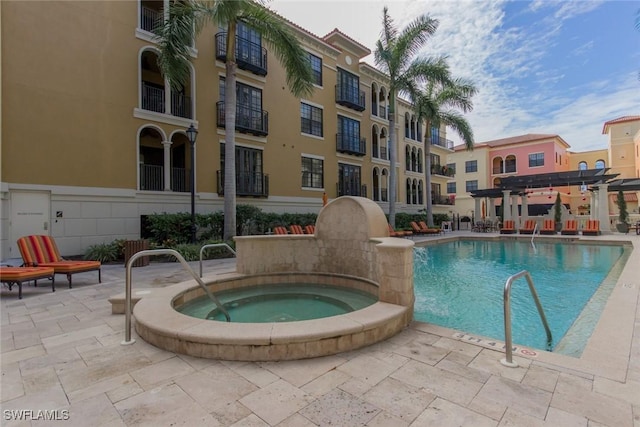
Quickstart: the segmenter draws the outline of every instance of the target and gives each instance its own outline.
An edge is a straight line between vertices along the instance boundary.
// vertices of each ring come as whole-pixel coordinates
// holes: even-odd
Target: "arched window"
[[[411,204],[411,179],[407,179],[406,184],[406,202],[407,204]]]
[[[604,169],[605,167],[605,161],[601,159],[600,159],[595,162],[595,168],[598,169]]]
[[[409,171],[410,169],[411,171],[411,157],[410,148],[407,144],[407,146],[405,146],[405,170]]]
[[[410,137],[410,118],[408,113],[406,113],[405,116],[405,137],[408,138]]]
[[[588,168],[587,162],[583,161],[580,161],[578,165],[579,170],[587,170]]]
[[[373,200],[375,201],[379,201],[380,199],[380,194],[379,196],[380,188],[380,184],[379,171],[377,167],[376,166],[373,170]]]
[[[492,173],[495,174],[500,174],[504,173],[504,163],[502,157],[495,157],[492,161]]]
[[[372,125],[372,149],[371,154],[372,152],[372,157],[377,158],[381,157],[380,156],[378,133],[378,129],[376,125]]]
[[[376,83],[372,83],[371,90],[371,109],[372,113],[374,116],[378,116],[378,91]]]

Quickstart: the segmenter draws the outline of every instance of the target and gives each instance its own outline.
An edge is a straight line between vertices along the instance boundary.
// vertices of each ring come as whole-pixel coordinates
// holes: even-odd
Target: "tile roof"
[[[605,122],[603,126],[602,134],[606,134],[607,133],[607,129],[610,125],[634,121],[640,121],[640,116],[636,115],[637,116],[624,116]]]

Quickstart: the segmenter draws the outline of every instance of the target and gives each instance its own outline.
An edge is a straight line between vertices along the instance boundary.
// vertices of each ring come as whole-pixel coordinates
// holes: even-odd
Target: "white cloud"
[[[403,0],[382,1],[366,0],[333,1],[305,0],[301,1],[275,1],[270,4],[273,8],[300,25],[321,36],[336,27],[372,50],[379,37],[383,5],[387,5],[391,16],[398,28],[403,28],[418,15],[427,13],[441,22],[436,34],[427,44],[423,54],[432,56],[446,55],[454,75],[472,80],[479,90],[473,101],[475,110],[467,115],[478,142],[529,133],[543,133],[558,134],[569,143],[574,151],[606,147],[606,138],[600,134],[604,122],[624,115],[639,114],[638,107],[640,84],[637,80],[637,70],[627,75],[613,76],[581,86],[571,86],[560,89],[567,76],[565,61],[556,61],[550,65],[547,57],[549,50],[559,42],[564,23],[573,17],[592,11],[601,5],[602,1],[535,0],[522,9],[516,19],[505,15],[506,0],[451,0],[445,1]],[[572,55],[580,55],[586,61],[594,55],[592,42],[587,41],[573,50]],[[448,137],[456,142],[461,139],[450,132]],[[516,27],[513,22],[526,22],[526,26]],[[371,56],[364,59],[373,65]]]

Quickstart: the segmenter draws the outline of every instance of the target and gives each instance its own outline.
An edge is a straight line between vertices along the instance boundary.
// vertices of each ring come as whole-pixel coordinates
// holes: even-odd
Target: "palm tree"
[[[207,23],[226,28],[225,121],[224,204],[224,224],[223,239],[228,240],[236,234],[236,181],[235,158],[236,86],[236,40],[238,23],[242,22],[260,34],[261,38],[268,45],[284,67],[289,90],[297,97],[311,95],[313,88],[313,78],[307,54],[285,21],[264,7],[262,1],[246,0],[195,0],[184,2],[170,2],[169,17],[164,23],[158,34],[160,52],[158,64],[163,74],[173,87],[178,87],[189,79],[189,64],[191,42]]]
[[[433,81],[428,82],[425,89],[412,94],[414,107],[418,116],[418,123],[426,122],[426,137],[424,142],[425,150],[425,176],[427,220],[428,226],[433,227],[433,221],[431,185],[431,160],[430,155],[431,149],[432,127],[438,128],[442,125],[446,125],[457,133],[462,138],[467,150],[473,150],[473,132],[469,124],[458,110],[465,113],[471,111],[473,107],[471,99],[478,91],[472,83],[462,79],[454,79],[444,84]]]
[[[396,133],[395,129],[396,115],[395,111],[396,97],[401,93],[409,93],[415,90],[415,85],[429,80],[446,81],[448,77],[448,67],[443,58],[415,58],[418,52],[435,32],[438,26],[438,21],[425,14],[416,18],[401,31],[398,31],[388,13],[388,7],[383,8],[383,27],[381,33],[381,39],[377,41],[374,57],[377,66],[389,76],[389,133],[388,137],[390,166],[389,183],[389,223],[395,227],[395,209],[397,184],[396,171]]]

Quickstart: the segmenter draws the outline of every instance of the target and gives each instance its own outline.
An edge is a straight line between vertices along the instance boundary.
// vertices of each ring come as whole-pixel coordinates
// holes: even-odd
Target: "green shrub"
[[[118,245],[113,243],[104,243],[100,244],[92,245],[86,250],[84,255],[84,259],[89,260],[96,260],[102,263],[106,263],[116,261],[118,258]]]

